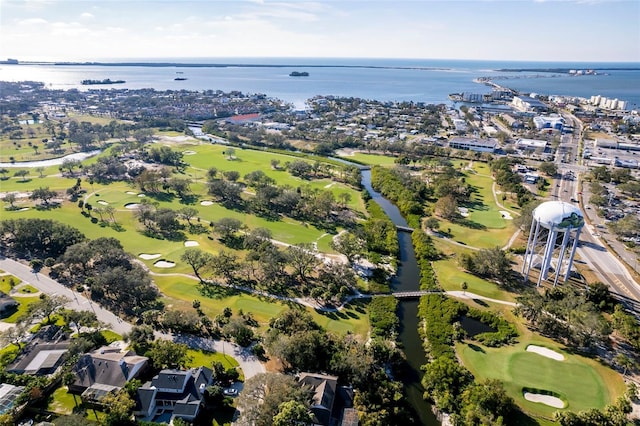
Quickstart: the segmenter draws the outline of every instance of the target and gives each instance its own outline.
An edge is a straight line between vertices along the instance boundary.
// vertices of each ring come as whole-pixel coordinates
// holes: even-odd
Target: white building
[[[534,124],[538,130],[547,129],[552,129],[562,131],[565,121],[562,117],[556,114],[546,116],[537,116],[533,118]]]
[[[538,150],[542,150],[546,149],[547,141],[543,140],[538,140],[522,138],[516,141],[516,145],[517,149],[522,150],[534,151]]]
[[[454,149],[467,150],[478,152],[494,152],[498,145],[497,141],[493,139],[465,138],[467,137],[454,137],[449,140],[449,147]]]

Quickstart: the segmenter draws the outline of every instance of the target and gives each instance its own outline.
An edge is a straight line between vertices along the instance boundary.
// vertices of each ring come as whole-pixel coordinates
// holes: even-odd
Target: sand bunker
[[[141,205],[137,203],[127,203],[129,204],[125,204],[125,208],[130,209],[135,209],[139,207]]]
[[[27,207],[23,207],[25,208],[21,208],[17,211],[26,211],[30,209]]]
[[[193,155],[197,154],[196,152],[191,150],[186,150],[188,151],[183,151],[183,154],[186,155]]]
[[[175,263],[173,262],[162,260],[155,262],[154,265],[155,266],[159,268],[171,268],[175,266]]]
[[[210,206],[214,204],[212,201],[202,201],[200,204],[203,206]]]
[[[566,358],[562,354],[547,348],[535,345],[528,345],[525,351],[532,352],[558,361],[562,361]]]
[[[146,195],[144,194],[139,194],[136,196],[143,198],[141,197],[146,197]]]
[[[109,205],[109,203],[103,200],[99,200],[98,202],[97,200],[97,204],[104,205],[104,206]]]
[[[524,398],[529,401],[533,402],[540,403],[556,408],[564,408],[565,404],[562,400],[556,397],[550,395],[546,395],[538,394],[534,393],[524,392]]]
[[[503,219],[508,220],[512,220],[513,218],[509,212],[505,211],[500,211],[500,213]]]
[[[199,243],[196,241],[185,241],[184,244],[185,247],[192,247],[199,246]]]
[[[162,255],[160,254],[149,254],[143,253],[139,255],[139,257],[145,260],[150,260],[159,258]]]
[[[138,193],[131,191],[126,191],[126,194],[132,195],[136,195]]]

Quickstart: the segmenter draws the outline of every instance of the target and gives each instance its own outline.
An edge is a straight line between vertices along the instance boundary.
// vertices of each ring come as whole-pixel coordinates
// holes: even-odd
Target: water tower
[[[560,201],[551,201],[543,203],[533,210],[533,218],[523,264],[522,272],[527,280],[532,266],[540,269],[537,285],[549,278],[550,269],[553,269],[553,283],[555,287],[564,269],[564,282],[569,278],[570,273],[581,230],[584,224],[584,218],[579,208],[572,204]],[[566,253],[569,252],[568,257],[565,262]]]

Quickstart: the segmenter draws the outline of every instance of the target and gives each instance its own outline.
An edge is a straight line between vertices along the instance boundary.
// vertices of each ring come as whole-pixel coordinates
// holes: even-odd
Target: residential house
[[[332,413],[337,389],[337,383],[338,377],[320,374],[302,372],[299,376],[299,382],[303,387],[307,387],[311,389],[313,393],[311,408],[313,416],[313,425],[328,426],[332,417]]]
[[[134,352],[118,347],[104,346],[90,353],[83,355],[73,368],[73,372],[76,376],[75,382],[69,386],[69,392],[81,394],[83,400],[90,403],[98,403],[106,394],[116,392],[124,387],[127,382],[137,377],[144,371],[148,364],[148,357],[136,355]]]
[[[163,421],[179,418],[188,421],[193,421],[197,416],[203,402],[206,387],[212,383],[213,376],[212,370],[206,367],[201,367],[188,370],[164,369],[150,381],[146,383],[138,389],[134,414],[137,417],[147,421],[154,421],[161,416]]]
[[[31,337],[29,342],[20,352],[14,361],[6,368],[7,372],[18,374],[45,375],[53,374],[61,364],[70,344],[68,337],[61,327],[54,325],[50,325],[41,327],[36,334]]]

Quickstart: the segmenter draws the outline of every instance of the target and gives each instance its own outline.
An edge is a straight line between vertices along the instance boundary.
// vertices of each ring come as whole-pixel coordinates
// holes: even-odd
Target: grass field
[[[397,157],[375,154],[369,154],[360,152],[356,152],[352,154],[354,155],[345,156],[344,159],[349,160],[353,159],[364,164],[373,165],[392,166],[396,164],[395,161]]]
[[[525,400],[523,396],[523,387],[527,387],[556,392],[566,404],[565,409],[575,412],[592,408],[602,409],[625,391],[625,386],[619,374],[591,359],[565,352],[557,343],[529,333],[521,337],[516,345],[499,348],[484,348],[467,342],[456,344],[456,349],[464,364],[476,377],[498,379],[504,383],[507,392],[525,412],[535,416],[552,417],[557,408]],[[530,352],[526,352],[526,347],[531,344],[541,345],[565,355],[565,361],[558,361]]]
[[[505,245],[516,230],[511,220],[503,218],[500,207],[496,204],[492,189],[493,183],[488,166],[484,163],[474,162],[472,171],[464,169],[466,181],[472,184],[474,191],[470,198],[470,202],[460,206],[468,209],[468,216],[460,220],[453,222],[441,219],[440,229],[449,231],[453,240],[476,248],[492,248],[497,246],[501,247]],[[459,160],[453,163],[459,168],[468,167],[469,163]]]
[[[214,287],[211,292],[205,294],[196,280],[191,280],[183,277],[155,276],[154,280],[165,297],[165,303],[176,309],[191,309],[192,302],[197,299],[201,302],[201,309],[210,317],[221,314],[227,306],[236,314],[241,310],[245,312],[251,312],[262,328],[266,328],[270,319],[288,309],[307,309],[317,323],[329,331],[341,333],[350,332],[365,336],[369,329],[369,322],[365,302],[352,303],[339,313],[320,313],[292,302],[277,301],[271,298],[261,297],[221,287]]]

